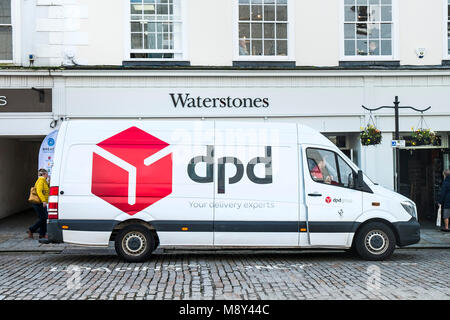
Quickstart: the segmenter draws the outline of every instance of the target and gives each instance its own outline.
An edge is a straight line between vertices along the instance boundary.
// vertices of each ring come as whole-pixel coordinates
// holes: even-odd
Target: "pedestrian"
[[[44,169],[40,169],[38,172],[38,178],[35,184],[36,192],[41,202],[37,204],[32,203],[32,206],[38,215],[38,221],[32,226],[27,230],[28,237],[32,239],[35,232],[39,229],[39,239],[46,238],[47,228],[47,219],[48,217],[47,206],[49,195],[48,172]]]
[[[443,172],[444,178],[444,182],[443,182],[438,203],[441,209],[442,214],[442,218],[444,221],[444,228],[441,229],[442,231],[447,232],[449,231],[449,227],[450,207],[450,169],[448,169]]]

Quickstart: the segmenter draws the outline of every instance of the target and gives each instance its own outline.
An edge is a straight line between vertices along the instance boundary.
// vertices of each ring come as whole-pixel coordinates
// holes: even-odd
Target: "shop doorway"
[[[418,218],[422,227],[434,227],[436,222],[437,208],[437,200],[439,196],[440,189],[443,179],[442,175],[443,169],[443,156],[444,152],[440,149],[399,149],[400,159],[400,185],[399,192],[416,203],[418,212]]]
[[[31,207],[27,200],[30,192],[30,187],[33,186],[37,178],[38,164],[38,158],[40,145],[44,137],[39,136],[21,137],[11,137],[0,137],[0,181],[2,181],[0,188],[0,220],[6,219],[17,214],[26,211],[32,211]]]

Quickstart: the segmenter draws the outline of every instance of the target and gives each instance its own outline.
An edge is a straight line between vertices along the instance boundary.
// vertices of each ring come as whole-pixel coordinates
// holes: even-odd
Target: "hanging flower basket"
[[[381,131],[376,128],[375,126],[370,124],[364,128],[363,127],[360,136],[361,140],[361,144],[365,146],[381,144],[382,138]]]
[[[420,129],[414,130],[414,128],[411,137],[411,143],[413,146],[430,145],[434,145],[437,137],[436,136],[435,132],[434,132],[430,129]]]

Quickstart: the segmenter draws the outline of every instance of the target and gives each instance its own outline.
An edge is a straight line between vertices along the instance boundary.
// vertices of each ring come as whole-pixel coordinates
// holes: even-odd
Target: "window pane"
[[[140,22],[132,22],[131,25],[131,32],[142,32],[142,26]]]
[[[367,5],[368,3],[368,1],[366,0],[357,0],[357,4],[360,5]]]
[[[354,5],[355,4],[355,0],[345,0],[344,3],[346,5]]]
[[[273,40],[265,40],[264,43],[264,55],[275,55],[275,41]]]
[[[391,5],[392,4],[392,0],[381,0],[381,4]]]
[[[243,56],[250,55],[250,41],[245,39],[240,39],[239,42],[239,55]]]
[[[377,40],[373,40],[369,42],[369,55],[378,55],[380,54],[379,47],[379,41]]]
[[[251,26],[251,34],[252,38],[256,38],[261,39],[262,37],[262,23],[252,23]]]
[[[151,14],[155,14],[155,5],[153,4],[149,4],[145,3],[143,6],[143,12],[144,16],[146,13],[147,15]],[[167,6],[166,7],[167,9]]]
[[[355,41],[353,40],[345,40],[345,55],[355,55]]]
[[[11,0],[0,0],[0,24],[11,24]]]
[[[321,183],[332,184],[338,184],[338,178],[337,167],[335,157],[335,153],[330,151],[309,148],[307,151],[307,156],[308,168],[312,179],[317,182]]]
[[[356,7],[354,6],[345,6],[345,21],[350,22],[356,21]]]
[[[338,161],[340,177],[340,184],[345,187],[349,188],[353,188],[354,186],[354,172],[350,166],[339,156],[338,157]]]
[[[287,6],[277,6],[276,13],[276,17],[277,21],[287,21]]]
[[[141,15],[142,13],[142,4],[138,3],[140,4],[133,4],[132,2],[131,7],[131,15]]]
[[[368,19],[368,7],[366,6],[358,6],[358,13],[357,20],[360,21],[367,21]]]
[[[134,49],[143,49],[142,34],[143,33],[137,33],[135,34],[131,34],[131,48]]]
[[[378,39],[380,36],[380,28],[379,24],[368,24],[368,31],[369,39]]]
[[[272,39],[275,38],[275,24],[271,23],[265,23],[264,26],[264,38],[268,39]]]
[[[256,55],[262,55],[262,41],[260,40],[252,40],[251,44],[252,46],[252,55],[258,56]]]
[[[381,38],[392,38],[392,34],[391,30],[392,26],[391,24],[381,24]]]
[[[250,24],[248,23],[239,23],[239,38],[250,38]]]
[[[381,14],[381,10],[380,6],[375,6],[373,5],[369,7],[369,21],[377,22],[380,21]]]
[[[367,24],[358,24],[356,25],[357,31],[357,38],[360,39],[366,39],[367,37]]]
[[[288,48],[287,41],[285,40],[278,40],[277,43],[277,55],[283,56],[287,56],[288,52]]]
[[[264,21],[275,21],[275,6],[271,5],[268,5],[264,6]]]
[[[391,40],[381,40],[381,55],[392,55],[392,44]]]
[[[361,40],[357,40],[357,55],[367,55],[367,41]]]
[[[261,21],[263,18],[262,6],[260,5],[252,5],[251,8],[251,16],[253,21]]]
[[[392,21],[392,10],[391,6],[382,6],[381,11],[381,20],[384,21]]]
[[[246,5],[240,5],[239,8],[239,20],[243,20],[246,21],[250,20],[250,6]]]
[[[345,24],[344,27],[344,35],[345,39],[354,39],[355,37],[355,24]]]
[[[369,0],[369,4],[372,5],[379,5],[380,4],[380,0]]]
[[[287,24],[282,24],[278,23],[276,26],[276,34],[278,39],[287,39]]]
[[[152,33],[147,33],[144,39],[144,49],[156,49],[156,34]]]

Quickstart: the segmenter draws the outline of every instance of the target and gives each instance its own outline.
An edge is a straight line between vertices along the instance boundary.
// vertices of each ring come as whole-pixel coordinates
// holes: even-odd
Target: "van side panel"
[[[298,246],[299,218],[298,195],[301,191],[298,184],[297,145],[297,133],[295,124],[275,124],[267,123],[261,124],[243,125],[238,122],[216,122],[215,131],[215,160],[218,166],[215,172],[214,225],[214,246]]]
[[[213,183],[197,183],[190,179],[187,173],[188,164],[194,157],[206,154],[208,146],[213,144],[213,123],[209,122],[104,120],[72,120],[67,123],[67,133],[62,154],[59,184],[60,190],[65,193],[59,197],[59,220],[71,222],[63,233],[65,242],[89,245],[106,245],[114,226],[124,221],[132,219],[145,221],[156,227],[161,245],[213,245],[213,207],[195,207],[192,202],[213,202]],[[205,168],[200,165],[197,169],[200,176]],[[175,233],[183,234],[182,237],[173,237]],[[204,226],[199,229],[199,223]]]

